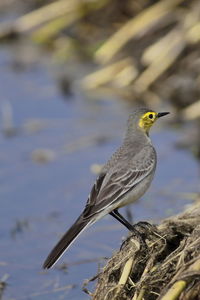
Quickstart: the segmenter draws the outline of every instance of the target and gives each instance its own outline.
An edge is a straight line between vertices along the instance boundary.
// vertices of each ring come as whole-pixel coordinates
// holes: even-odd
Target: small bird
[[[157,119],[170,113],[168,112],[158,112],[145,108],[139,108],[129,116],[125,137],[122,144],[111,157],[105,165],[93,186],[88,198],[85,208],[81,214],[75,222],[64,235],[50,253],[42,266],[47,269],[53,266],[62,255],[82,231],[92,224],[106,215],[109,214],[115,218],[125,226],[129,231],[134,231],[134,226],[129,223],[118,211],[118,209],[139,199],[146,191],[150,185],[155,172],[157,159],[155,150],[149,137],[149,131],[151,127]]]

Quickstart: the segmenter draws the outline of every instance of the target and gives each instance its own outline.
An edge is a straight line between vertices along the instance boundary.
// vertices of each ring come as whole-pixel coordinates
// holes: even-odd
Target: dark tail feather
[[[53,249],[48,256],[43,265],[43,268],[47,268],[47,269],[51,268],[67,249],[79,234],[85,229],[87,225],[89,225],[91,220],[83,220],[82,214],[76,221],[64,235],[61,239]]]

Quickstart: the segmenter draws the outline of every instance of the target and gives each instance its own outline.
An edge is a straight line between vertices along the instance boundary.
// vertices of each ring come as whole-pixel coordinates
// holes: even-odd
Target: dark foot
[[[130,230],[130,235],[122,244],[120,248],[120,250],[122,250],[130,240],[131,239],[135,240],[137,241],[139,245],[138,244],[140,251],[142,248],[143,252],[145,250],[147,250],[147,245],[145,241],[145,239],[143,235],[143,234],[136,229],[135,226],[131,226],[133,227]]]
[[[147,222],[143,221],[139,222],[134,225],[134,227],[138,232],[140,232],[140,233],[144,239],[148,238],[149,235],[153,235],[158,234],[156,226]]]
[[[131,238],[132,238],[138,241],[139,244],[141,249],[144,251],[148,248],[145,240],[151,235],[158,235],[157,228],[153,225],[147,222],[143,221],[141,221],[131,226],[129,229],[131,233],[129,237],[123,242],[120,248],[120,250],[125,246],[127,242],[129,242]]]

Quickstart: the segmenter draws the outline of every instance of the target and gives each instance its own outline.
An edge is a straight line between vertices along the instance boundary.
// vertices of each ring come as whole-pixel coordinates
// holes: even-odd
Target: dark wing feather
[[[88,197],[88,198],[85,209],[84,208],[83,215],[86,217],[91,215],[90,213],[91,209],[96,202],[96,200],[98,196],[100,190],[104,179],[106,174],[105,173],[101,173],[97,178],[94,184]]]
[[[103,178],[97,180],[96,184],[96,188],[93,187],[91,195],[95,196],[90,199],[87,204],[87,209],[84,213],[84,217],[88,218],[89,217],[94,214],[100,213],[104,209],[109,206],[118,201],[123,197],[152,172],[155,168],[155,151],[152,146],[148,146],[149,149],[144,149],[140,152],[134,157],[134,164],[129,163],[127,166],[121,166],[120,163],[114,167],[105,174],[104,174]]]

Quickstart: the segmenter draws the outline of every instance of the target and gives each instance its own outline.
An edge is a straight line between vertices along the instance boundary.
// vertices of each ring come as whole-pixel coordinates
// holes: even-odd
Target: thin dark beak
[[[157,115],[158,118],[162,117],[170,113],[168,112],[159,112]]]

